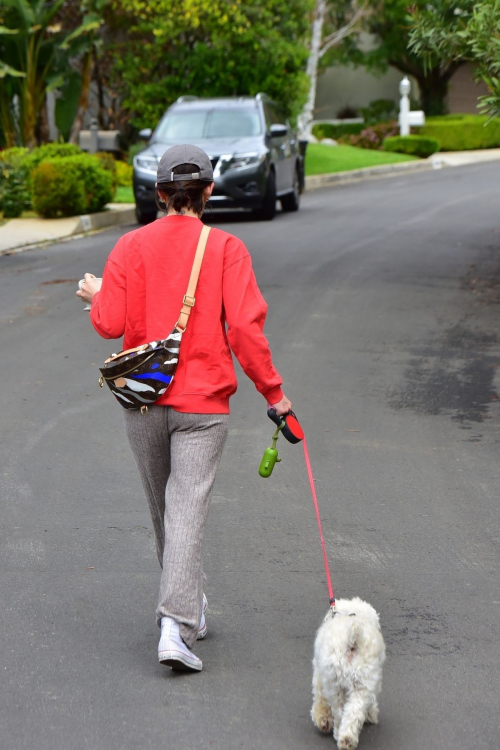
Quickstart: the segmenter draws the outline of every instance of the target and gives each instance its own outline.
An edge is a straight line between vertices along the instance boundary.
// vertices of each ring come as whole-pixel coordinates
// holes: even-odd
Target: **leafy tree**
[[[2,0],[0,15],[0,121],[6,145],[13,145],[17,140],[30,148],[37,143],[37,130],[44,118],[46,92],[63,86],[69,67],[69,60],[78,55],[86,44],[85,37],[101,25],[101,19],[93,12],[85,13],[80,23],[76,26],[67,28],[62,11],[64,0],[49,2],[42,0]]]
[[[122,104],[136,127],[152,126],[156,123],[168,105],[182,94],[206,96],[251,95],[263,91],[282,104],[290,115],[297,114],[307,94],[307,79],[304,70],[308,52],[305,45],[308,29],[308,16],[313,0],[269,0],[265,3],[255,0],[184,0],[176,4],[166,0],[113,0],[106,21],[118,39],[114,45],[114,79],[123,96]]]
[[[347,40],[338,50],[334,50],[328,62],[340,62],[364,65],[375,72],[384,72],[390,65],[405,74],[413,76],[418,82],[422,107],[428,115],[444,114],[446,107],[446,98],[449,81],[457,69],[464,61],[459,58],[445,61],[437,55],[429,55],[425,65],[421,56],[412,51],[409,46],[409,37],[412,23],[408,10],[410,5],[417,10],[425,8],[429,0],[369,0],[370,14],[364,25],[366,30],[373,35],[375,46],[369,52],[361,49],[355,37]],[[439,3],[443,0],[432,0]]]
[[[484,82],[489,90],[489,94],[481,98],[481,106],[492,116],[500,116],[500,0],[485,0],[481,2],[445,0],[436,4],[426,6],[423,10],[412,9],[413,27],[410,34],[410,46],[415,54],[419,55],[427,66],[429,60],[438,59],[444,64],[463,59],[470,60],[476,64],[476,78]]]
[[[313,118],[314,106],[316,97],[317,79],[322,60],[329,51],[347,38],[355,34],[359,29],[361,20],[368,15],[367,2],[360,4],[355,0],[316,0],[312,21],[311,36],[307,66],[306,71],[309,78],[309,87],[308,96],[299,118],[299,128],[301,136],[307,138],[310,133]]]

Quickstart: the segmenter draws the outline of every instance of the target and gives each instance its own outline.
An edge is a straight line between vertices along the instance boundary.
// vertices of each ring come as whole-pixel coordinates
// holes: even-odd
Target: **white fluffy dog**
[[[332,732],[340,750],[352,750],[357,747],[361,730],[365,722],[377,723],[379,711],[377,697],[381,689],[383,663],[385,659],[385,646],[379,623],[379,616],[372,606],[358,597],[351,600],[340,599],[336,602],[335,610],[329,610],[316,635],[313,662],[313,703],[310,715],[316,727],[324,733]]]

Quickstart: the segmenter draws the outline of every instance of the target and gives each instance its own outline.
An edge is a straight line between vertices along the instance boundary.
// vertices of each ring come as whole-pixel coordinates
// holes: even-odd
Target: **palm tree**
[[[0,124],[4,132],[7,146],[16,140],[16,130],[22,144],[32,148],[36,143],[36,129],[45,106],[46,93],[63,85],[69,66],[69,60],[82,53],[89,46],[89,38],[102,24],[102,17],[92,9],[87,10],[90,3],[81,3],[84,14],[82,23],[72,30],[65,29],[57,18],[65,0],[50,2],[43,0],[2,0],[2,14],[0,32]]]

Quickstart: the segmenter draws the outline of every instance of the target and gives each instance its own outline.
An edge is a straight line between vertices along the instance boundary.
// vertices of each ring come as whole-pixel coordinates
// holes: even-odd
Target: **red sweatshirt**
[[[263,331],[267,308],[256,282],[249,254],[244,244],[237,238],[216,228],[211,228],[195,296],[196,301],[182,340],[179,362],[174,379],[167,391],[156,403],[170,406],[181,412],[204,413],[229,413],[229,396],[236,391],[237,383],[230,349],[234,352],[244,371],[267,401],[272,404],[284,397],[281,389],[282,379],[272,363],[271,352]],[[187,287],[202,222],[195,217],[171,215],[122,236],[109,256],[103,274],[102,289],[93,297],[90,315],[93,326],[102,337],[112,339],[124,336],[123,349],[135,347],[145,343],[167,337],[177,321]]]

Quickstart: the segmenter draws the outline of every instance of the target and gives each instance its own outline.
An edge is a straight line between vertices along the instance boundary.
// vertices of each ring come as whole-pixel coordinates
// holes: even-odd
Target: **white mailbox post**
[[[399,122],[400,128],[400,136],[408,136],[410,132],[410,127],[414,127],[423,126],[425,123],[425,116],[424,112],[420,110],[416,111],[410,111],[410,106],[409,95],[411,87],[409,79],[405,76],[400,83],[399,90],[401,95],[400,104]]]

